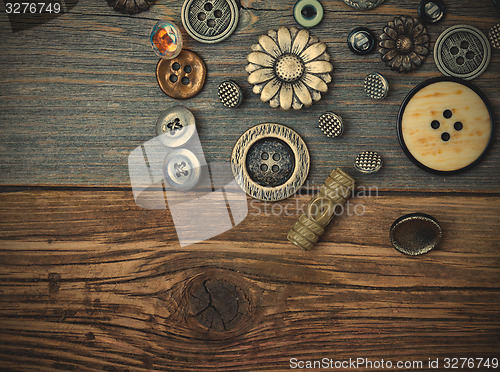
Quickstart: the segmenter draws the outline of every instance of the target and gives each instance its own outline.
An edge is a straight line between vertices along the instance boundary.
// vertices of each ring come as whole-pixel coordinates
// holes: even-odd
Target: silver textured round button
[[[377,100],[382,99],[386,97],[389,91],[389,84],[386,78],[382,74],[378,73],[371,73],[365,77],[364,82],[364,90],[367,96],[373,99]]]
[[[186,191],[191,189],[196,186],[200,178],[201,171],[200,166],[200,162],[193,152],[187,149],[177,149],[168,153],[164,160],[163,171],[164,169],[164,177],[168,185],[180,191]]]
[[[194,116],[190,110],[182,106],[175,106],[163,112],[158,119],[156,125],[156,133],[159,137],[160,141],[166,146],[171,147],[178,147],[184,145],[193,135],[196,129]]]
[[[372,151],[364,151],[358,155],[355,161],[355,168],[359,171],[363,173],[369,174],[378,172],[382,166],[382,160],[381,156],[377,153]]]
[[[243,96],[242,91],[240,87],[236,82],[228,80],[221,83],[218,88],[218,95],[219,99],[223,105],[229,108],[233,108],[237,107],[241,104]]]
[[[294,131],[283,125],[271,123],[264,123],[251,128],[242,135],[234,146],[231,161],[232,171],[236,181],[247,194],[254,198],[266,201],[277,201],[287,198],[297,192],[306,180],[309,171],[310,159],[307,147],[301,137]]]
[[[385,1],[383,0],[344,0],[345,3],[354,8],[360,10],[369,10],[374,8],[380,5]]]
[[[223,41],[233,33],[237,27],[239,16],[238,3],[234,0],[185,0],[182,7],[181,14],[183,25],[189,35],[199,42],[208,43],[217,43]]]
[[[437,219],[429,215],[421,213],[412,213],[400,217],[393,223],[390,229],[390,237],[391,243],[395,249],[404,254],[412,256],[416,256],[424,254],[435,248],[440,242],[442,238],[442,229]]]
[[[343,132],[344,126],[342,118],[338,115],[332,112],[325,112],[319,117],[318,121],[319,123],[319,127],[324,134],[328,137],[332,138],[333,137],[337,137],[341,136]]]
[[[317,25],[323,20],[324,10],[321,4],[318,0],[298,0],[295,5],[293,11],[294,19],[300,26],[304,27],[309,28],[313,27]]]
[[[444,75],[456,77],[468,80],[472,80],[484,72],[488,66],[491,56],[491,49],[487,38],[480,30],[472,26],[466,25],[456,25],[445,30],[439,37],[436,42],[434,50],[434,56],[435,62],[438,68]]]
[[[500,50],[500,23],[498,23],[491,27],[491,28],[489,32],[489,36],[490,42],[492,47],[498,50]]]

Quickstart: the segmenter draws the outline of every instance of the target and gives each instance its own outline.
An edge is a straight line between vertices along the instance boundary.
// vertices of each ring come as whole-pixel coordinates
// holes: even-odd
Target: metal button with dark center
[[[380,5],[385,1],[383,0],[344,0],[344,2],[353,8],[360,10],[369,10],[374,8]]]
[[[444,4],[441,0],[422,0],[418,8],[419,17],[423,22],[430,23],[434,23],[438,22],[443,19],[446,11],[446,8]]]
[[[195,53],[184,49],[177,57],[169,60],[164,59],[160,59],[157,65],[156,72],[157,81],[162,91],[169,96],[176,99],[185,99],[190,98],[199,93],[205,84],[206,72],[206,66],[202,59]]]
[[[373,51],[376,43],[375,37],[372,31],[364,27],[359,27],[352,30],[349,35],[347,39],[348,46],[353,53],[360,55],[364,55],[368,54]]]
[[[181,11],[182,21],[184,27],[189,35],[199,42],[208,43],[217,43],[222,41],[231,35],[235,30],[238,22],[239,14],[238,6],[235,0],[185,0]]]
[[[288,145],[284,142],[277,138],[264,138],[254,143],[248,152],[246,160],[246,165],[249,176],[255,182],[262,186],[271,187],[279,186],[285,183],[291,176],[295,167],[294,154]]]
[[[435,62],[438,68],[444,75],[457,77],[469,80],[476,78],[485,71],[489,64],[491,56],[491,49],[487,38],[480,30],[472,26],[466,25],[457,25],[449,28],[442,33],[437,40],[434,49],[434,56]]]

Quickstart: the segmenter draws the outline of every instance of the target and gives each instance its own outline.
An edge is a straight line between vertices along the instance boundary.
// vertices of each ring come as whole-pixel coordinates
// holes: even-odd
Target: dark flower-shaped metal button
[[[413,71],[423,63],[429,53],[430,43],[430,39],[426,29],[419,21],[414,18],[407,16],[394,17],[394,20],[388,23],[384,30],[379,43],[381,58],[391,70],[399,72],[409,72]]]

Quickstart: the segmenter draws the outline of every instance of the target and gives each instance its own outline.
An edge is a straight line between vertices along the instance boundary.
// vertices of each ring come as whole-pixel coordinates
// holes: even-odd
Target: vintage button
[[[433,217],[429,215],[421,213],[412,213],[400,217],[393,223],[390,229],[390,237],[391,243],[395,249],[404,254],[414,256],[425,254],[436,247],[440,242],[442,238],[442,229],[438,221]]]
[[[178,190],[185,191],[189,190],[196,186],[200,178],[201,171],[200,166],[200,162],[193,152],[187,149],[177,149],[168,153],[165,158],[163,167],[165,179],[168,185]]]
[[[292,195],[298,191],[306,180],[309,170],[310,159],[308,150],[302,138],[294,131],[283,125],[271,123],[264,123],[251,128],[244,133],[238,140],[233,149],[231,161],[232,170],[236,181],[247,194],[254,198],[266,201],[276,201],[284,199]]]
[[[389,84],[387,80],[384,76],[379,73],[371,73],[365,77],[364,82],[364,90],[367,96],[373,99],[382,99],[386,97],[389,91]]]
[[[158,83],[162,91],[169,96],[176,99],[185,99],[190,98],[199,93],[205,84],[206,72],[206,67],[202,59],[194,52],[183,50],[177,57],[169,60],[162,59],[158,62],[156,70],[156,75]]]
[[[196,40],[203,43],[217,43],[223,41],[233,33],[237,27],[239,16],[239,10],[238,5],[235,0],[185,0],[181,11],[182,23],[188,34]]]
[[[352,52],[359,55],[364,55],[368,54],[373,51],[376,43],[375,37],[372,31],[367,28],[363,27],[359,27],[352,30],[349,35],[347,41],[349,47]]]
[[[434,23],[438,22],[442,20],[446,12],[446,8],[444,4],[441,0],[422,0],[419,5],[418,10],[419,17],[423,22],[428,23]]]
[[[372,151],[364,151],[356,157],[355,164],[355,168],[359,171],[363,173],[370,174],[378,172],[382,166],[382,160],[381,156],[377,153]]]
[[[175,106],[163,112],[158,119],[156,125],[156,132],[160,140],[165,146],[172,147],[178,147],[184,145],[193,135],[196,129],[195,123],[195,119],[191,111],[182,106]]]
[[[299,0],[295,4],[293,12],[294,18],[297,23],[303,27],[309,28],[313,27],[317,25],[321,22],[323,18],[324,12],[323,8],[321,4],[318,0]]]
[[[468,81],[451,77],[442,77],[428,80],[420,84],[410,92],[403,102],[399,112],[398,121],[398,137],[403,150],[410,160],[423,169],[430,172],[441,174],[449,174],[461,172],[477,164],[486,152],[492,140],[494,129],[494,115],[486,96],[476,87]]]
[[[160,58],[171,59],[177,57],[182,50],[183,44],[181,32],[175,24],[163,21],[159,21],[154,26],[150,34],[150,40],[154,51]]]
[[[385,1],[383,0],[344,0],[345,3],[354,8],[360,10],[369,10],[374,8],[380,5]]]
[[[243,94],[241,89],[239,85],[233,81],[229,80],[221,83],[218,88],[218,95],[219,99],[223,105],[230,108],[234,108],[239,106],[242,102]]]
[[[488,66],[491,56],[491,49],[487,38],[482,32],[473,26],[465,25],[456,25],[445,30],[439,37],[436,42],[434,50],[434,57],[437,67],[444,75],[458,77],[464,79],[470,80],[475,78],[484,72]]]
[[[492,47],[498,50],[500,50],[500,23],[498,23],[491,27],[491,28],[489,32],[489,36],[490,42]]]
[[[325,112],[320,116],[318,120],[319,124],[319,127],[324,134],[328,137],[338,137],[342,135],[344,127],[342,118],[338,115],[332,112]]]

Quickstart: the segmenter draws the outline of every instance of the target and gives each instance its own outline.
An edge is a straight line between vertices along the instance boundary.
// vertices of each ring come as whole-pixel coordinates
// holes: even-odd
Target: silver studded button
[[[439,70],[445,75],[471,80],[477,77],[485,71],[490,61],[491,55],[491,49],[487,38],[482,32],[473,26],[465,25],[457,25],[449,28],[440,35],[436,42],[434,50],[434,59]]]
[[[225,107],[233,108],[237,107],[241,104],[243,96],[242,91],[240,87],[236,82],[232,81],[223,81],[219,86],[218,91],[218,95],[221,102]]]
[[[184,191],[192,189],[199,181],[201,172],[199,160],[194,153],[186,149],[176,149],[166,155],[164,162],[164,167],[163,165],[165,179],[168,185],[178,190]]]
[[[185,0],[181,11],[182,23],[188,34],[196,40],[205,43],[217,43],[223,41],[233,33],[237,26],[239,15],[239,11],[238,6],[235,0]]]
[[[379,73],[371,73],[365,77],[364,84],[364,89],[367,96],[373,99],[382,99],[386,97],[389,91],[389,84],[387,80],[384,76]]]
[[[489,37],[491,44],[492,47],[498,50],[500,50],[500,23],[498,23],[491,27],[491,28],[489,32]]]
[[[156,125],[156,132],[160,140],[165,146],[172,147],[178,147],[184,145],[193,135],[196,129],[194,116],[190,110],[182,106],[175,106],[163,112],[158,119]]]
[[[369,10],[374,8],[380,5],[385,1],[383,0],[344,0],[345,3],[354,8],[360,10]]]
[[[355,161],[355,168],[360,172],[369,174],[378,172],[382,166],[382,158],[378,153],[370,151],[364,151],[358,155]]]
[[[318,121],[319,123],[319,127],[324,134],[328,137],[338,137],[342,135],[344,127],[342,118],[336,114],[332,112],[325,112],[320,116]]]

